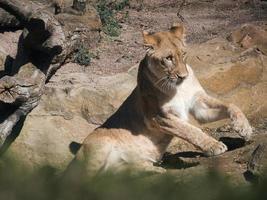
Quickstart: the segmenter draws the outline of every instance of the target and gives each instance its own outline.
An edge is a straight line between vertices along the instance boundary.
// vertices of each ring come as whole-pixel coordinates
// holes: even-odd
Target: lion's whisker
[[[164,91],[164,90],[166,83],[166,79],[163,79],[162,82],[161,87],[163,91]]]
[[[168,77],[166,76],[161,78],[157,81],[156,81],[155,85],[157,85],[162,81]]]
[[[166,81],[164,80],[161,85],[163,87],[161,87],[164,92],[165,92],[165,89]]]
[[[168,89],[168,79],[166,79],[164,86],[164,89],[167,93]]]

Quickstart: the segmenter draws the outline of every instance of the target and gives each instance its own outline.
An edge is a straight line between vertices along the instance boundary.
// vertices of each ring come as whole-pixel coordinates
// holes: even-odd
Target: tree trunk
[[[22,117],[27,115],[33,108],[37,106],[43,92],[44,86],[47,80],[51,75],[53,71],[60,67],[70,53],[72,52],[74,44],[72,40],[69,40],[68,32],[64,30],[59,22],[52,13],[46,10],[39,4],[25,0],[0,0],[0,28],[12,28],[23,27],[23,31],[19,39],[17,55],[13,62],[8,66],[10,73],[0,78],[0,146],[4,143],[6,139],[11,133],[13,128],[20,119]],[[16,109],[10,113],[10,106]]]
[[[22,27],[20,22],[16,17],[12,15],[8,12],[1,8],[0,9],[0,30],[3,29],[1,30],[12,28],[20,28]]]

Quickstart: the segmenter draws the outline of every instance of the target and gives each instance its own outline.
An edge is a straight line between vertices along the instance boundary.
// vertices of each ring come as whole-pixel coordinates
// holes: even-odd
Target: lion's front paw
[[[228,150],[227,146],[224,143],[217,141],[213,142],[209,145],[209,146],[204,152],[205,155],[208,156],[212,156],[219,155],[227,151]]]
[[[233,126],[233,129],[243,138],[247,141],[249,141],[251,137],[253,130],[252,132],[252,128],[249,123],[247,119],[245,117],[243,118],[242,118],[235,120],[232,122]]]

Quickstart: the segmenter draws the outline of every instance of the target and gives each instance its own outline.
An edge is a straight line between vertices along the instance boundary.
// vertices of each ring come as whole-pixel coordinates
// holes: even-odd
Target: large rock
[[[253,40],[256,41],[255,45],[247,47],[242,46],[242,48],[239,43],[230,42],[223,38],[217,38],[199,45],[192,45],[189,50],[189,55],[188,62],[193,68],[201,83],[208,93],[225,101],[234,103],[240,107],[247,115],[251,119],[256,120],[260,118],[267,117],[267,103],[265,99],[267,98],[267,56],[265,56],[263,51],[267,48],[265,45],[267,42],[267,37],[262,37],[264,30],[261,30],[261,36]],[[260,51],[257,45],[261,44]],[[232,34],[236,34],[236,30],[235,32]],[[246,35],[248,34],[244,33],[242,34]]]
[[[9,148],[6,154],[33,168],[39,167],[47,164],[59,169],[64,169],[74,157],[71,151],[71,144],[81,143],[86,136],[96,127],[112,114],[128,95],[135,86],[135,77],[127,72],[110,77],[100,77],[96,76],[93,78],[97,82],[93,82],[86,74],[76,72],[72,73],[66,68],[80,67],[74,64],[70,64],[60,69],[59,74],[60,74],[60,80],[55,80],[59,77],[55,76],[48,85],[39,105],[29,114],[19,135]]]
[[[256,26],[249,24],[245,24],[240,28],[236,29],[231,35],[229,35],[228,39],[233,42],[240,45],[242,47],[247,49],[255,47],[264,54],[267,55],[267,34],[266,30],[264,30]]]
[[[85,48],[90,48],[95,47],[99,43],[100,37],[100,32],[102,25],[100,18],[96,10],[93,6],[88,5],[86,10],[83,15],[75,15],[72,13],[66,11],[55,16],[60,23],[65,25],[64,26],[64,30],[69,33],[68,37],[73,40],[76,40],[78,37],[77,48],[82,45],[84,49]]]
[[[19,36],[21,32],[22,31],[17,31],[15,32],[10,32],[0,33],[0,42],[1,40],[0,47],[0,76],[5,73],[3,72],[6,70],[11,70],[9,69],[5,69],[5,65],[12,60],[10,59],[13,58],[14,60],[17,50],[17,45]]]

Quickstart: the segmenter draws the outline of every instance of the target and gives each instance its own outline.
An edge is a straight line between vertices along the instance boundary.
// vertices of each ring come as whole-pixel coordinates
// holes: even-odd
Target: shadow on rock
[[[166,169],[183,169],[187,168],[194,167],[200,164],[198,161],[188,161],[188,162],[180,158],[193,158],[203,157],[203,154],[199,152],[196,152],[188,151],[186,152],[182,152],[174,154],[167,153],[163,156],[162,161],[159,165],[160,166]]]
[[[244,145],[246,145],[246,141],[245,140],[241,138],[226,137],[222,137],[218,140],[222,142],[227,146],[229,152],[230,151],[246,146]]]
[[[4,143],[0,148],[0,156],[2,156],[7,150],[10,146],[15,140],[19,135],[21,131],[21,130],[23,127],[24,122],[26,118],[25,116],[23,117],[22,117],[14,127],[11,133],[6,139]]]
[[[70,143],[69,146],[70,152],[74,155],[76,155],[80,148],[81,148],[82,144],[80,143],[78,143],[74,141]]]
[[[243,173],[243,177],[244,175],[245,180],[253,184],[258,184],[259,182],[259,177],[255,175],[249,171],[247,169],[247,171]]]

